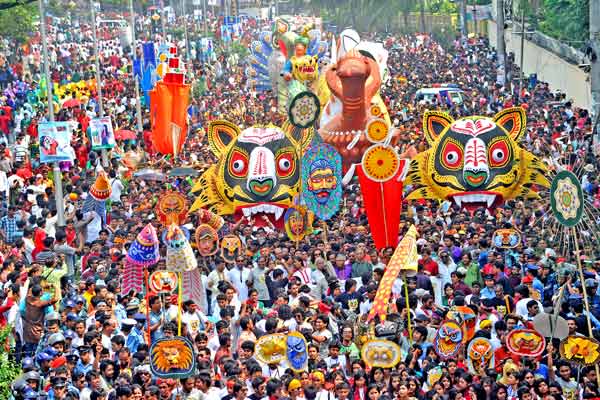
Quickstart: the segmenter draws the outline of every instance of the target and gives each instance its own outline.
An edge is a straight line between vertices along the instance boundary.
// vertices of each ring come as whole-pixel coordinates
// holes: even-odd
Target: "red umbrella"
[[[81,105],[81,101],[75,98],[71,98],[71,99],[66,100],[62,105],[63,108],[70,108],[77,107]]]
[[[115,140],[134,140],[137,138],[136,133],[130,130],[126,130],[122,129],[123,130],[119,130],[115,131],[114,136],[115,136]]]

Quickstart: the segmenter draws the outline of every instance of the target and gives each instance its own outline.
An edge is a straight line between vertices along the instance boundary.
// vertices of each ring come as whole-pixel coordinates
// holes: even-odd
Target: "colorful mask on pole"
[[[600,343],[596,339],[580,336],[569,336],[561,342],[559,350],[562,358],[570,362],[573,362],[584,365],[594,365],[600,361]]]
[[[194,372],[195,366],[195,357],[192,343],[186,337],[173,337],[171,338],[163,338],[159,339],[153,343],[150,349],[150,365],[152,374],[157,377],[166,379],[170,378],[177,379],[189,377]]]
[[[505,228],[503,229],[499,229],[495,231],[492,240],[494,247],[499,248],[508,249],[517,247],[521,241],[521,235],[519,231],[515,229],[511,228]]]
[[[257,341],[255,346],[257,359],[262,362],[269,365],[278,364],[286,358],[287,350],[287,346],[286,335],[278,333],[261,336]]]
[[[233,235],[228,235],[222,238],[221,245],[221,255],[225,262],[230,263],[235,263],[237,257],[241,254],[242,248],[242,244],[240,240],[237,236]]]
[[[515,197],[538,198],[534,185],[549,187],[550,183],[545,176],[546,168],[542,161],[521,147],[519,143],[526,131],[526,114],[522,108],[507,108],[492,118],[476,116],[462,118],[456,121],[447,114],[435,111],[429,111],[425,113],[423,124],[425,136],[431,148],[419,154],[412,160],[406,183],[417,185],[417,189],[410,193],[406,200],[430,199],[449,200],[470,212],[480,207],[492,209]]]
[[[173,292],[177,289],[178,285],[178,278],[176,273],[171,271],[164,271],[156,271],[151,274],[148,280],[148,289],[152,292],[159,294],[168,294]]]
[[[185,195],[174,191],[169,191],[162,194],[159,198],[155,207],[156,214],[163,225],[168,226],[174,223],[181,226],[185,221],[187,215],[188,205]]]
[[[122,293],[127,294],[132,290],[142,293],[143,287],[143,268],[158,262],[160,258],[158,237],[155,229],[149,222],[140,232],[134,242],[130,246],[126,258],[126,264],[122,280]]]
[[[172,224],[168,229],[166,237],[167,249],[167,257],[166,262],[167,270],[178,272],[189,271],[197,268],[197,261],[190,244],[184,233],[179,226]]]
[[[287,209],[284,218],[284,223],[286,232],[290,240],[298,242],[302,240],[306,235],[312,233],[312,225],[314,217],[304,206],[294,206]]]
[[[196,230],[195,234],[196,244],[198,251],[202,256],[207,257],[216,254],[219,248],[219,238],[216,230],[211,226],[207,224],[200,224]]]
[[[206,208],[219,215],[235,215],[236,220],[246,217],[252,219],[255,226],[266,226],[265,216],[278,228],[283,228],[283,214],[300,190],[300,175],[299,158],[302,153],[303,143],[308,143],[312,137],[312,130],[305,130],[289,127],[281,128],[274,126],[248,128],[242,131],[237,126],[225,121],[214,121],[209,124],[208,139],[212,151],[219,160],[202,175],[192,190],[198,196],[192,207],[191,211],[201,208]]]
[[[477,316],[474,311],[470,307],[466,306],[452,306],[446,316],[447,319],[456,321],[462,327],[463,331],[463,343],[466,343],[474,337],[475,333],[475,329],[477,320]]]
[[[361,357],[369,367],[392,368],[400,362],[401,356],[401,350],[399,345],[389,340],[379,339],[374,340],[370,340],[364,344],[361,350]]]
[[[342,191],[342,175],[341,156],[332,146],[323,143],[310,146],[306,151],[302,159],[302,181],[303,185],[302,200],[313,213],[321,220],[328,220],[338,211],[341,199]]]
[[[308,364],[308,351],[307,342],[304,336],[298,332],[291,332],[287,335],[286,342],[287,351],[286,352],[287,360],[290,366],[295,372],[299,372],[307,370]]]
[[[514,354],[521,356],[532,357],[536,357],[542,354],[546,346],[546,340],[541,334],[534,330],[526,329],[517,329],[509,332],[506,338],[506,344],[509,351]]]
[[[108,200],[112,193],[112,189],[105,171],[100,171],[94,183],[89,189],[88,196],[85,200],[81,211],[84,213],[91,211],[96,212],[105,224],[106,220],[106,200]]]
[[[433,341],[433,345],[436,352],[442,359],[449,359],[455,357],[461,348],[463,337],[463,332],[461,326],[456,321],[450,320],[445,320],[440,326]]]
[[[470,342],[467,351],[467,364],[470,372],[474,374],[483,374],[493,363],[493,348],[491,343],[488,339],[481,337],[477,337]]]

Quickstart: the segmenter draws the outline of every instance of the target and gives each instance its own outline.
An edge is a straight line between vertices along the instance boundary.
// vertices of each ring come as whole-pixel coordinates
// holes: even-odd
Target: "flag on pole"
[[[418,271],[418,259],[416,239],[418,234],[414,225],[412,225],[397,247],[385,270],[384,275],[380,283],[370,312],[367,319],[369,321],[373,319],[378,314],[383,322],[386,318],[388,302],[390,298],[393,283],[401,271]]]

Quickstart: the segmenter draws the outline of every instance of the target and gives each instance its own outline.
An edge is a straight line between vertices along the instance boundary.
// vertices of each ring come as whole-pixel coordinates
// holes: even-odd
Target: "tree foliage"
[[[5,36],[14,38],[21,42],[25,42],[32,32],[36,29],[34,24],[38,18],[39,13],[38,12],[37,2],[20,5],[12,8],[0,11],[0,36]],[[13,3],[15,2],[12,0],[0,0],[0,4]]]
[[[562,41],[572,44],[573,47],[581,47],[581,42],[585,42],[589,36],[589,0],[543,0],[539,15],[540,19],[539,24],[539,29],[543,32]]]
[[[9,325],[0,330],[0,347],[1,345],[0,354],[0,399],[7,399],[11,398],[11,392],[10,388],[12,383],[20,374],[20,368],[9,356],[9,352],[6,347],[8,337],[11,332],[12,326]]]

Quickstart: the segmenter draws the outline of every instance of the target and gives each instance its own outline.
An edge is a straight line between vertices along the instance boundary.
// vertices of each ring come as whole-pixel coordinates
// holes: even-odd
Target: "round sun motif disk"
[[[372,180],[378,182],[384,182],[395,176],[399,167],[399,157],[391,146],[379,145],[372,145],[364,154],[361,162],[364,173]]]

